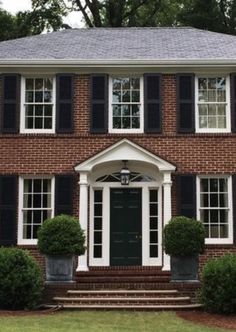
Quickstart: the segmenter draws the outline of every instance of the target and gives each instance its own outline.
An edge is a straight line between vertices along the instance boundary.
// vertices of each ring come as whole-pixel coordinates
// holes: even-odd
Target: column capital
[[[171,174],[171,172],[164,172],[163,175],[163,183],[164,187],[166,185],[172,185]]]
[[[78,183],[79,183],[79,185],[89,186],[88,185],[88,172],[83,172],[85,171],[79,173],[80,175],[80,179]]]

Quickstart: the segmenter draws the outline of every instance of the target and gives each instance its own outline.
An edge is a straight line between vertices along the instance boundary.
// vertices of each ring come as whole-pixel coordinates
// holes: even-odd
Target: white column
[[[80,172],[80,179],[79,183],[80,187],[80,191],[79,202],[80,200],[79,207],[79,219],[81,227],[84,230],[85,234],[85,246],[87,246],[87,239],[88,233],[87,235],[88,221],[88,182],[87,177],[88,173],[86,172]],[[79,257],[78,262],[77,271],[88,271],[87,256],[87,250],[86,250],[84,255],[80,256]]]
[[[164,207],[163,216],[164,220],[163,221],[164,226],[168,223],[171,218],[172,214],[171,211],[171,187],[172,183],[171,178],[171,173],[169,172],[165,172],[164,174],[163,189],[164,195],[164,200],[163,209]],[[170,256],[165,254],[165,252],[164,251],[163,260],[163,266],[162,270],[167,271],[171,270],[170,269]]]

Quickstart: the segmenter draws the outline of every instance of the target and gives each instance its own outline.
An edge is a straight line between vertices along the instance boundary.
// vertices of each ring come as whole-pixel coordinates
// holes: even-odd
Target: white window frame
[[[211,174],[207,175],[197,176],[196,186],[196,190],[197,196],[196,194],[197,202],[197,220],[200,220],[200,180],[202,179],[215,178],[215,179],[224,178],[228,180],[228,208],[229,206],[228,215],[228,238],[205,238],[205,243],[208,244],[233,244],[233,220],[232,211],[233,207],[232,200],[232,177],[228,175],[209,175]]]
[[[17,240],[18,245],[37,245],[37,239],[24,239],[23,236],[23,200],[24,180],[27,179],[50,179],[51,181],[51,199],[52,209],[51,207],[52,213],[52,217],[54,217],[55,213],[55,185],[55,177],[49,176],[39,176],[41,175],[34,176],[26,175],[28,176],[23,176],[19,177],[19,185],[18,214],[18,242]]]
[[[224,75],[218,74],[220,75],[207,74],[204,74],[200,75],[196,75],[195,78],[195,116],[196,132],[199,133],[226,133],[231,132],[231,122],[230,101],[230,79],[229,75]],[[200,128],[199,125],[199,110],[198,103],[199,105],[198,97],[199,99],[198,82],[199,78],[215,78],[217,77],[224,77],[226,80],[226,128]]]
[[[128,75],[130,74],[124,75],[125,74],[120,75],[119,74],[115,75],[109,76],[109,96],[108,100],[109,106],[108,104],[108,109],[109,117],[108,115],[109,123],[109,133],[122,133],[120,134],[127,133],[143,133],[144,131],[144,82],[143,75],[136,74]],[[113,79],[116,78],[123,78],[121,77],[135,78],[139,78],[140,80],[140,128],[138,129],[126,129],[120,128],[122,129],[113,128],[113,112],[112,107],[113,101],[112,103],[113,97]]]
[[[55,133],[56,115],[56,80],[55,76],[51,75],[40,75],[34,74],[36,75],[26,75],[21,77],[21,102],[20,123],[20,133],[30,133],[35,134],[39,133],[42,134],[46,134]],[[26,79],[28,79],[29,78],[33,79],[38,78],[52,78],[53,82],[52,104],[52,128],[50,129],[33,129],[25,128],[25,112],[26,106],[25,97]]]

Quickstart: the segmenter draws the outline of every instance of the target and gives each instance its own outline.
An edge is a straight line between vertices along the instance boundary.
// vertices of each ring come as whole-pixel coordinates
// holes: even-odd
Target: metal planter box
[[[178,256],[171,256],[171,281],[175,281],[179,282],[184,281],[182,282],[190,281],[194,281],[194,282],[198,281],[198,273],[199,259],[198,255],[194,255],[196,256],[182,256],[184,257]]]
[[[46,256],[46,281],[49,282],[54,282],[58,281],[65,282],[73,282],[73,267],[74,257],[66,256]]]

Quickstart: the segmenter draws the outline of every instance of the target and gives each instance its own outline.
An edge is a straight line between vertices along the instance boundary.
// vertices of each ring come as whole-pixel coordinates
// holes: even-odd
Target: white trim
[[[52,217],[54,217],[55,211],[55,178],[51,176],[44,176],[46,175],[40,176],[41,175],[34,176],[26,175],[24,176],[20,176],[19,179],[18,210],[18,233],[17,244],[20,245],[37,245],[37,239],[24,239],[23,236],[23,225],[22,221],[23,219],[22,215],[23,203],[23,192],[24,180],[27,179],[51,179],[51,203]]]
[[[211,77],[218,77],[219,75],[207,74],[200,74],[195,76],[195,115],[196,133],[230,133],[231,131],[231,114],[230,110],[231,106],[230,101],[230,79],[229,75],[221,75],[219,76],[227,78],[226,79],[226,102],[223,104],[226,104],[226,128],[200,128],[199,125],[199,106],[198,108],[199,103],[198,99],[199,95],[198,86],[198,82],[199,78],[206,77],[206,78]]]
[[[48,134],[55,133],[56,115],[56,77],[51,75],[46,76],[46,75],[37,74],[33,75],[32,74],[30,75],[26,75],[21,77],[21,94],[20,115],[20,133],[29,134],[39,134],[37,133],[44,134]],[[31,129],[25,128],[25,82],[27,78],[45,78],[45,77],[54,79],[53,80],[53,84],[52,103],[52,114],[52,129]]]
[[[89,266],[110,266],[110,188],[125,188],[120,183],[116,182],[112,183],[96,182],[90,184],[90,207],[89,248]],[[142,189],[142,266],[162,266],[162,196],[161,183],[157,182],[133,182],[129,184],[128,188],[138,188]],[[94,189],[103,189],[103,212],[102,245],[102,251],[103,255],[102,258],[93,258],[93,247],[94,243],[93,234],[94,230],[93,225],[93,221]],[[150,231],[149,222],[149,189],[158,189],[158,242],[158,258],[149,258],[149,235]]]
[[[146,59],[141,60],[139,59],[131,59],[133,60],[121,59],[117,60],[111,59],[103,59],[105,60],[97,59],[44,59],[4,59],[0,60],[0,67],[4,67],[19,66],[26,67],[35,66],[36,68],[41,66],[48,67],[74,67],[79,65],[81,67],[106,67],[110,66],[117,67],[125,67],[123,66],[132,67],[144,66],[146,67],[150,66],[158,68],[175,66],[181,67],[198,66],[208,68],[212,66],[218,66],[227,67],[236,66],[236,57],[232,59],[227,58],[223,59],[213,59],[209,58],[203,59],[198,59],[194,58],[190,59],[152,59],[154,60]]]
[[[233,244],[233,218],[232,211],[233,207],[232,200],[232,177],[228,175],[200,175],[202,176],[197,176],[196,186],[197,214],[197,220],[200,220],[200,179],[209,178],[224,178],[228,179],[228,204],[229,208],[228,213],[228,227],[229,237],[227,238],[206,238],[205,240],[205,244]]]
[[[91,172],[94,167],[100,164],[105,163],[124,160],[133,161],[138,161],[148,163],[155,166],[160,171],[165,171],[170,172],[175,171],[176,167],[168,162],[164,160],[150,152],[138,145],[127,139],[123,139],[110,146],[94,156],[76,166],[75,169],[76,172],[86,171]]]
[[[108,127],[109,133],[118,133],[122,134],[129,133],[143,133],[144,131],[144,80],[142,75],[133,75],[135,74],[130,75],[130,74],[125,76],[123,74],[121,75],[113,75],[109,76],[109,80],[108,109],[108,122],[109,126]],[[139,101],[140,107],[140,128],[138,129],[114,129],[113,126],[113,112],[112,107],[113,101],[112,103],[113,91],[113,81],[112,83],[113,78],[121,77],[127,77],[131,78],[132,77],[139,78],[140,82],[140,103]]]

